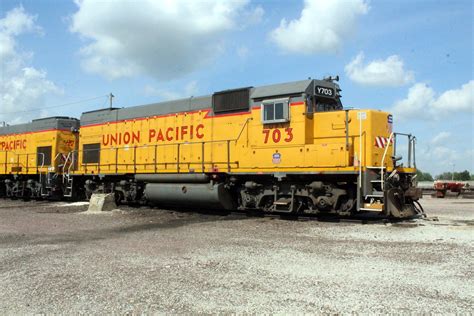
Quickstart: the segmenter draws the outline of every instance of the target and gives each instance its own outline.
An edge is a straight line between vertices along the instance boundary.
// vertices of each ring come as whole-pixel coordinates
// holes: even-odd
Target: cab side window
[[[51,164],[52,146],[45,146],[41,147],[37,147],[37,166],[50,166]]]
[[[92,163],[99,163],[100,161],[100,143],[96,143],[92,144],[84,144],[83,147],[83,156],[82,162],[83,164]]]
[[[261,105],[262,121],[263,124],[280,123],[289,121],[289,99],[288,98],[284,99],[267,100],[263,101]]]

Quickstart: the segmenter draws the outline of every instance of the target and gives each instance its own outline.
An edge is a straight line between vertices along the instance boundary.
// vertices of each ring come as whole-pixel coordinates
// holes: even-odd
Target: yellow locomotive
[[[419,210],[415,203],[421,195],[415,184],[415,138],[410,135],[397,134],[392,131],[392,117],[390,113],[374,110],[355,110],[343,109],[340,99],[340,88],[331,77],[324,80],[307,80],[257,87],[250,87],[217,92],[212,95],[126,108],[109,108],[83,113],[81,117],[78,147],[68,155],[64,165],[70,166],[64,174],[63,195],[75,197],[88,197],[95,192],[114,192],[118,203],[149,203],[167,206],[179,206],[241,210],[294,215],[328,213],[347,215],[368,211],[377,212],[394,217],[407,217],[415,215]],[[407,136],[407,164],[402,164],[396,156],[396,145],[401,136]]]
[[[76,149],[79,120],[67,117],[51,117],[34,120],[30,123],[0,127],[0,196],[6,196],[16,198],[23,198],[62,197],[62,182],[63,171],[72,165],[65,163],[67,156]]]

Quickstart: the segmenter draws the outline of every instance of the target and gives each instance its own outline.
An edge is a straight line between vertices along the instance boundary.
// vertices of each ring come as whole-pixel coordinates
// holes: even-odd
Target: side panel
[[[358,111],[343,111],[319,112],[309,115],[305,111],[306,107],[305,102],[294,102],[290,104],[290,119],[289,123],[262,124],[260,107],[253,107],[251,111],[212,116],[209,110],[187,112],[93,125],[82,126],[81,130],[77,174],[174,173],[215,172],[255,173],[264,172],[358,172],[361,159],[364,166],[379,166],[384,149],[374,147],[375,136],[389,137],[388,113],[376,111],[366,110],[367,118],[362,123],[362,155],[360,152],[360,126],[357,117]],[[84,145],[100,144],[100,160],[84,162]],[[386,163],[391,163],[390,159],[391,153],[387,153]]]

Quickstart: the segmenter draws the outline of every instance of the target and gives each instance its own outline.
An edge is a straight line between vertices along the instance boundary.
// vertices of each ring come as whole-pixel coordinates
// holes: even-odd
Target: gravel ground
[[[129,313],[352,313],[472,313],[474,309],[473,263],[474,237],[474,200],[444,200],[425,198],[422,203],[431,219],[437,217],[440,221],[422,220],[399,223],[362,223],[358,221],[327,222],[314,220],[287,221],[272,217],[250,218],[240,214],[222,215],[140,208],[125,208],[102,214],[85,214],[86,205],[57,203],[0,200],[0,314]]]

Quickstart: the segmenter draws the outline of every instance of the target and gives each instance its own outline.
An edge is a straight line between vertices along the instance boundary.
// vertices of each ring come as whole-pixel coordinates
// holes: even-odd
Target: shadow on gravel
[[[28,244],[33,245],[56,245],[70,243],[79,245],[91,242],[117,238],[124,236],[124,234],[130,234],[148,231],[163,231],[183,227],[188,225],[221,221],[240,220],[246,219],[245,217],[231,216],[224,216],[217,214],[211,215],[207,212],[205,216],[194,216],[174,218],[167,220],[157,217],[155,222],[139,223],[130,225],[128,224],[122,224],[122,226],[99,229],[95,229],[79,230],[60,234],[35,236],[31,237],[27,236],[17,240],[10,237],[10,242],[24,242],[29,240]],[[146,220],[151,220],[147,216]],[[86,215],[90,217],[95,215]],[[168,213],[167,215],[173,215]],[[0,243],[2,243],[1,238]]]
[[[33,253],[22,254],[18,256],[10,257],[6,259],[0,259],[0,273],[4,273],[10,271],[20,270],[22,266],[32,262],[36,261],[40,258],[46,258],[55,253],[59,253],[63,250],[59,249],[41,249],[41,251],[37,251]]]
[[[43,206],[47,205],[51,202],[47,201],[37,201],[31,202],[32,201],[12,200],[8,200],[9,204],[8,202],[5,206],[0,199],[0,209],[20,208]],[[11,202],[14,201],[14,204]]]

